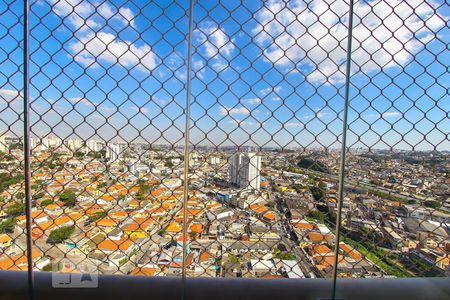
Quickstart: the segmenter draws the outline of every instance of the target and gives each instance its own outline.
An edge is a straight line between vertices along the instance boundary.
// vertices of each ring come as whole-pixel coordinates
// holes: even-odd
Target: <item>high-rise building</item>
[[[118,161],[120,153],[121,153],[121,148],[119,143],[110,143],[112,144],[108,144],[107,151],[107,157],[109,158],[108,161],[110,162],[114,162]]]
[[[61,139],[57,137],[49,136],[50,137],[43,138],[41,142],[44,147],[44,150],[48,150],[52,148],[57,148],[62,145],[62,141]]]
[[[85,149],[86,153],[88,153],[92,151],[95,152],[99,151],[99,142],[91,139],[86,142]]]
[[[220,164],[221,160],[219,157],[213,156],[209,158],[209,164],[213,165],[217,165]]]
[[[64,143],[67,147],[69,150],[74,151],[78,151],[82,146],[82,141],[79,139],[69,139],[65,141],[64,142]]]
[[[7,151],[8,147],[6,143],[6,137],[5,135],[1,135],[0,138],[0,152],[5,152],[3,153],[9,152]]]
[[[39,139],[35,137],[31,137],[30,140],[30,145],[31,151],[37,151],[40,150],[36,147],[38,146],[40,141]]]
[[[230,159],[229,169],[229,173],[230,183],[237,186],[241,188],[251,188],[256,190],[260,190],[260,177],[261,161],[261,157],[254,153],[235,153]]]

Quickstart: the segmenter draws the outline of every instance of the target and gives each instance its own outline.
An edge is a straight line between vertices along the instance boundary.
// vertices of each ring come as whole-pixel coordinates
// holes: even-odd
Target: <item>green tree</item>
[[[13,217],[12,217],[0,222],[0,233],[12,233],[14,230],[14,226],[16,222],[16,219]]]
[[[81,159],[79,158],[83,158],[85,155],[86,154],[81,151],[77,150],[74,154],[75,157]]]
[[[273,251],[272,256],[273,254],[273,257],[278,259],[285,260],[295,260],[296,258],[296,256],[290,253],[285,251],[281,251],[277,246]]]
[[[13,204],[6,209],[6,214],[12,216],[17,216],[21,215],[25,213],[25,204],[21,203],[17,203]]]
[[[196,240],[198,236],[198,233],[193,231],[189,233],[189,235],[192,240]]]
[[[36,193],[32,195],[32,200],[36,200],[40,199],[45,196],[45,193],[43,192],[38,192],[40,193]]]
[[[426,207],[433,208],[435,209],[440,207],[442,205],[439,202],[431,200],[428,200],[424,202],[424,204]]]
[[[316,201],[323,201],[324,199],[325,194],[325,190],[322,188],[318,186],[312,186],[310,189],[311,192],[313,196]]]
[[[107,216],[107,212],[103,211],[99,211],[94,213],[89,216],[89,220],[90,222],[94,222],[101,219],[105,218]]]
[[[53,203],[53,200],[51,199],[45,199],[47,200],[43,200],[40,204],[41,207],[44,207],[48,205]]]
[[[315,160],[311,158],[307,157],[300,157],[298,162],[297,164],[300,168],[309,169],[315,171],[326,173],[329,173],[328,167],[323,163],[321,161]]]
[[[18,200],[22,200],[26,197],[25,196],[24,192],[18,192],[15,194],[15,198]]]
[[[230,262],[235,263],[243,263],[244,261],[243,259],[233,255],[230,255],[228,259]]]
[[[71,190],[64,190],[60,195],[60,201],[64,202],[65,207],[66,206],[73,207],[76,203],[76,197],[75,193]]]
[[[51,232],[47,241],[48,243],[52,244],[56,244],[61,243],[67,239],[72,235],[75,230],[75,226],[73,225],[71,226],[64,226],[54,230]]]

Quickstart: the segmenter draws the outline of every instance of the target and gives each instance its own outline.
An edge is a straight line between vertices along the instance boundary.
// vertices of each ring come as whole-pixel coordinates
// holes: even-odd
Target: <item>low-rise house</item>
[[[273,261],[271,260],[262,260],[252,259],[251,261],[250,259],[251,271],[252,275],[256,277],[262,277],[270,275],[273,275],[277,273],[277,269]]]
[[[0,248],[3,249],[7,248],[7,247],[11,246],[12,242],[12,237],[5,233],[4,234],[0,234]]]

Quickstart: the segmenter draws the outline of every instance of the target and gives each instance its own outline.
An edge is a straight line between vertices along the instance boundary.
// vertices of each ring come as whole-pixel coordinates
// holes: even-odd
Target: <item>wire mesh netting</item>
[[[0,269],[27,270],[26,237],[32,235],[33,270],[72,273],[124,274],[152,276],[295,278],[333,277],[336,269],[338,277],[382,277],[449,276],[449,190],[448,160],[449,138],[449,5],[444,1],[354,1],[353,28],[349,28],[349,1],[142,1],[60,0],[30,1],[29,30],[30,157],[24,156],[23,79],[23,1],[0,1],[1,30],[0,75],[0,208]],[[24,162],[29,159],[31,166],[31,232],[26,232]],[[340,168],[341,147],[347,150],[345,168]],[[346,84],[350,85],[349,106],[345,107]],[[350,56],[350,81],[346,82],[346,64]],[[350,53],[347,48],[349,32],[353,43]],[[346,179],[340,192],[339,179]],[[342,123],[348,109],[348,124]],[[343,127],[348,139],[343,142]]]

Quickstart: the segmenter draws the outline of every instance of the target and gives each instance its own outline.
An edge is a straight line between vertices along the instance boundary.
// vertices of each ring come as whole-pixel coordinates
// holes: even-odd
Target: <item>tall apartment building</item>
[[[77,151],[82,148],[83,144],[83,142],[79,139],[67,139],[69,140],[65,140],[64,143],[67,147],[69,149],[72,151]]]
[[[118,143],[110,143],[109,145],[108,143],[106,154],[107,157],[109,162],[115,162],[119,160],[120,159],[121,149],[121,145]]]
[[[60,138],[56,137],[50,136],[45,138],[44,137],[41,141],[41,143],[44,147],[44,150],[48,150],[51,148],[56,148],[62,145],[63,141]]]
[[[238,152],[231,157],[229,163],[229,177],[230,183],[239,187],[240,188],[251,188],[256,190],[260,190],[260,179],[261,161],[261,157],[254,153],[242,153]]]
[[[84,148],[86,153],[88,153],[92,151],[95,152],[100,151],[102,148],[102,146],[100,142],[95,140],[91,140],[93,139],[86,141],[85,146]]]
[[[4,153],[8,152],[8,147],[6,143],[6,137],[5,135],[1,135],[0,138],[0,152],[4,152]]]

